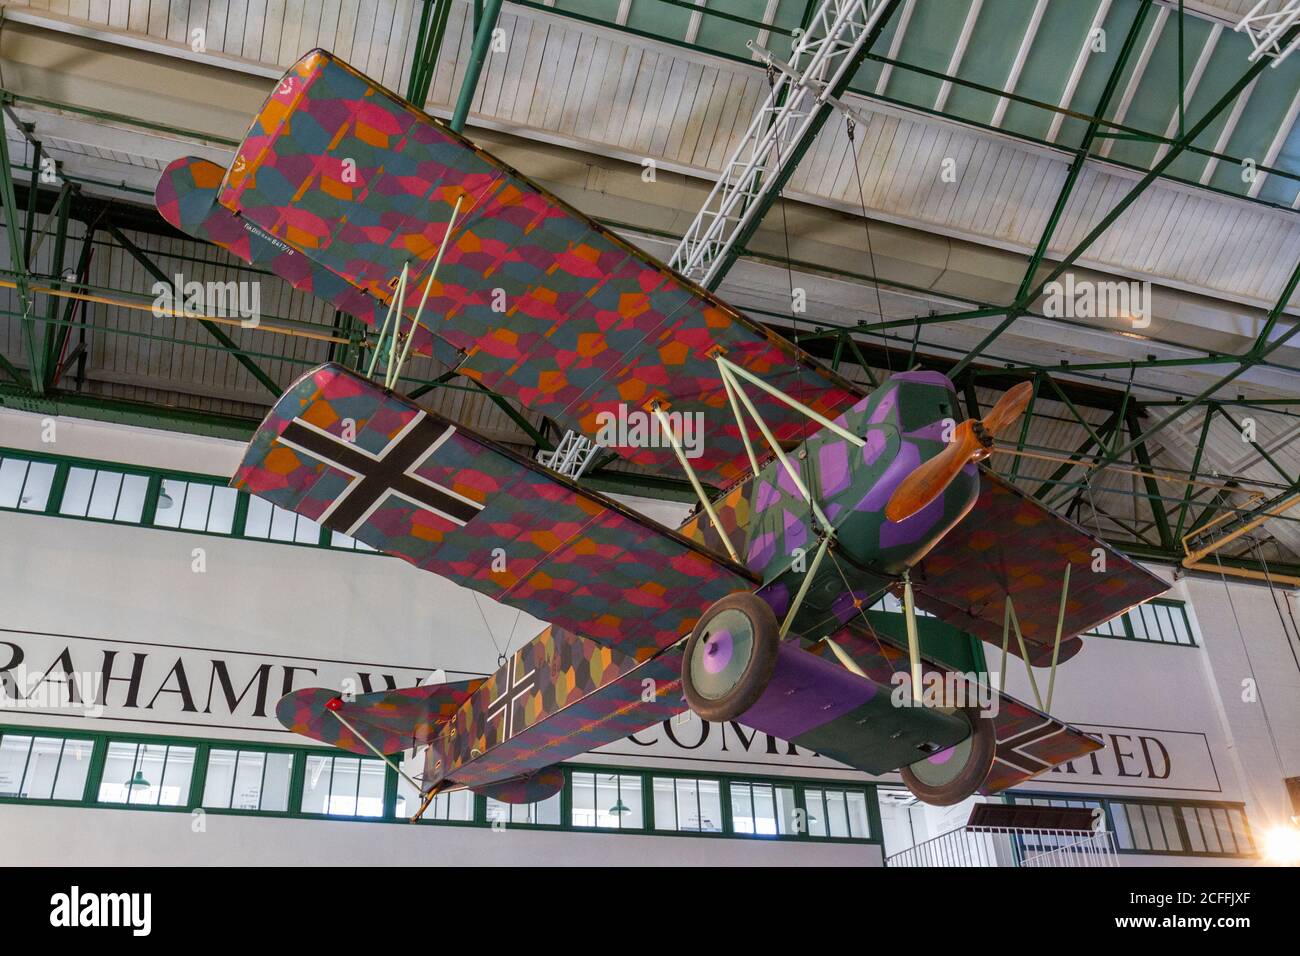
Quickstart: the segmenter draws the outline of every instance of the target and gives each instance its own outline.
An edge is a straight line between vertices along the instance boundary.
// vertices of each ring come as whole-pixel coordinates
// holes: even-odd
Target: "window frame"
[[[229,488],[229,479],[214,475],[82,457],[59,455],[6,446],[1,446],[0,461],[10,459],[52,465],[54,470],[44,509],[21,508],[21,489],[18,503],[13,506],[0,506],[0,512],[36,515],[169,532],[209,536],[235,540],[304,547],[322,548],[330,551],[385,556],[382,552],[354,539],[336,543],[330,530],[320,525],[315,541],[276,538],[265,536],[248,535],[247,522],[252,495],[248,491],[237,490],[230,532],[180,527],[181,514],[176,527],[156,523],[163,481],[177,481],[192,485],[209,485],[215,488]],[[69,476],[74,468],[145,478],[146,484],[140,519],[136,521],[94,517],[87,514],[62,514]],[[275,506],[268,502],[273,523]],[[209,501],[209,522],[213,504]]]
[[[50,731],[35,727],[0,725],[0,744],[6,736],[18,736],[31,738],[24,764],[23,774],[18,783],[18,790],[13,794],[0,794],[0,802],[28,805],[85,805],[89,800],[91,775],[94,765],[97,743],[93,734]],[[67,744],[71,742],[86,743],[90,745],[90,753],[86,756],[90,764],[83,780],[81,796],[75,799],[50,797],[44,798],[23,796],[22,792],[30,767],[32,753],[37,738],[56,739],[60,740],[60,753],[51,790],[51,795],[58,789],[58,778]]]
[[[877,845],[884,848],[875,784],[840,777],[808,778],[785,775],[702,773],[683,770],[580,763],[562,765],[564,783],[560,793],[560,824],[507,822],[504,826],[539,831],[717,839],[753,839]],[[84,741],[92,747],[81,799],[74,800],[0,795],[0,806],[11,804],[73,807],[170,813],[193,813],[408,825],[408,817],[396,815],[399,777],[391,766],[384,766],[384,794],[381,816],[351,816],[303,811],[302,807],[307,759],[313,755],[379,761],[330,747],[272,743],[234,738],[203,738],[97,730],[88,732],[77,728],[0,724],[0,733]],[[797,808],[807,810],[804,787],[864,793],[871,836],[867,839],[811,836],[808,832],[774,835],[740,833],[735,830],[730,799],[732,783],[793,788]],[[194,765],[185,801],[178,805],[107,802],[98,797],[111,742],[195,748]],[[291,761],[287,810],[244,809],[203,806],[211,754],[215,750],[290,755]],[[642,827],[599,828],[573,825],[573,773],[613,774],[638,778],[641,790]],[[654,830],[652,780],[657,777],[717,781],[722,809],[722,827],[719,831]],[[486,796],[470,792],[474,810],[470,820],[422,818],[417,825],[490,828]]]
[[[1106,623],[1111,626],[1118,624],[1122,629],[1123,634],[1110,634],[1095,630],[1083,632],[1083,636],[1114,640],[1120,640],[1159,646],[1173,646],[1187,648],[1199,648],[1191,623],[1185,602],[1166,598],[1154,598],[1128,611]],[[1165,608],[1172,617],[1176,610],[1180,613],[1184,631],[1188,637],[1186,642],[1180,641],[1176,633],[1166,640],[1162,632],[1161,639],[1139,636],[1132,621],[1132,615],[1141,613],[1142,608],[1147,606]],[[1157,626],[1162,626],[1157,615]],[[1143,630],[1148,630],[1144,623]]]
[[[1103,795],[1011,790],[1002,795],[1016,803],[1031,800],[1065,801],[1099,803],[1104,813],[1107,831],[1114,835],[1115,853],[1138,856],[1167,856],[1199,858],[1249,860],[1258,859],[1261,855],[1245,804],[1241,802],[1207,800]],[[1196,810],[1223,811],[1227,816],[1229,827],[1235,845],[1239,844],[1239,832],[1234,823],[1239,822],[1244,825],[1244,835],[1250,839],[1251,852],[1223,852],[1195,849],[1188,830],[1184,810],[1189,808]],[[1138,849],[1133,815],[1126,810],[1134,806],[1142,808],[1141,819],[1144,837],[1150,845],[1149,823],[1146,818],[1145,808],[1152,808],[1161,824],[1161,839],[1169,843],[1162,811],[1168,810],[1182,849]],[[1116,825],[1116,811],[1123,812],[1123,821],[1133,847],[1121,847],[1121,831]],[[1202,845],[1208,846],[1202,833]]]

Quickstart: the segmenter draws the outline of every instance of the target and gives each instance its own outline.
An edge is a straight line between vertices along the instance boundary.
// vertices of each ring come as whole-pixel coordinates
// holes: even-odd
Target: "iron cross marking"
[[[1048,718],[1044,723],[1006,739],[998,741],[996,747],[996,758],[1024,773],[1034,775],[1051,766],[1023,749],[1065,731],[1064,727]]]
[[[485,506],[415,474],[416,470],[455,433],[455,427],[438,423],[421,411],[376,455],[297,417],[288,424],[277,440],[283,444],[348,474],[353,478],[339,497],[317,519],[324,526],[352,536],[391,495],[434,513],[462,527]]]
[[[535,670],[530,669],[521,675],[517,653],[510,655],[507,664],[503,666],[504,675],[503,690],[489,702],[488,721],[502,719],[503,743],[515,734],[514,717],[516,705],[520,699],[533,692],[535,688]]]

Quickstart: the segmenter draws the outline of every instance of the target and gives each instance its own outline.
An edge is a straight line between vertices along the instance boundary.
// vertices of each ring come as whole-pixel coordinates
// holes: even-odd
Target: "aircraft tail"
[[[344,700],[337,691],[325,688],[308,688],[295,691],[281,698],[276,707],[276,718],[290,731],[354,753],[374,756],[366,741],[383,754],[393,754],[415,747],[429,744],[439,734],[441,725],[452,718],[459,707],[484,682],[483,678],[463,681],[373,692]]]

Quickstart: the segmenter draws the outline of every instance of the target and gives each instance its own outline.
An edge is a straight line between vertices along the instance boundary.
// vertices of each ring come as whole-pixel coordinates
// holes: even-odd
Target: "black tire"
[[[683,659],[683,689],[689,708],[704,720],[722,722],[737,719],[759,700],[772,678],[775,669],[779,639],[779,626],[769,605],[751,592],[736,592],[714,603],[700,619],[687,642]],[[718,663],[714,659],[720,654],[727,656]]]
[[[972,735],[950,748],[952,754],[948,759],[955,757],[964,761],[960,766],[948,767],[934,762],[947,750],[899,770],[903,781],[911,793],[924,803],[939,806],[949,806],[959,803],[975,793],[984,782],[992,766],[996,750],[996,735],[995,722],[990,718],[982,716],[977,709],[967,708],[963,712],[972,725]]]

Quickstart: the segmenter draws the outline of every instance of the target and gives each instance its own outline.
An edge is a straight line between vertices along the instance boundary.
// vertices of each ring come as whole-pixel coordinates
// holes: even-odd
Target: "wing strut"
[[[658,401],[653,401],[651,408],[668,438],[672,448],[685,472],[702,505],[733,561],[740,563],[738,555],[724,527],[721,523],[711,503],[681,447],[671,424]]]
[[[402,368],[407,360],[424,309],[459,213],[464,196],[458,196],[411,322],[410,332],[402,333],[402,308],[405,304],[410,263],[405,263],[397,280],[396,288],[366,376],[372,377],[391,323],[393,331],[389,344],[389,357],[385,371],[385,387],[391,390],[395,388]],[[398,344],[404,340],[399,356]]]
[[[801,403],[758,379],[726,360],[720,352],[715,356],[721,377],[730,397],[734,393],[747,410],[803,498],[809,505],[823,532],[828,535],[833,535],[833,526],[828,520],[804,483],[797,469],[792,464],[752,401],[734,377],[733,369],[761,385],[763,389],[814,421],[833,428],[839,433],[843,430]],[[738,416],[738,424],[742,437],[747,435],[747,429],[744,421]],[[856,437],[848,436],[860,446],[865,443]],[[746,448],[752,452],[746,436]]]
[[[1054,693],[1054,686],[1064,625],[1064,620],[1070,581],[1071,564],[1067,563],[1065,568],[1049,675],[1046,702],[1042,697],[1030,663],[1029,656],[1010,594],[1006,596],[1005,603],[1001,660],[1001,689],[1005,689],[1007,660],[1010,632],[1014,631],[1025,667],[1032,692],[1039,710],[1049,714]]]

